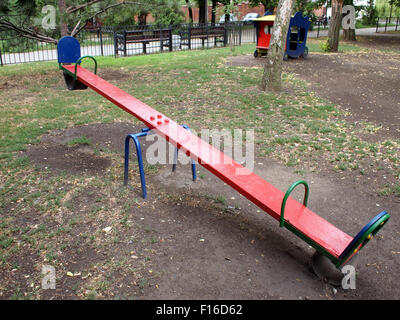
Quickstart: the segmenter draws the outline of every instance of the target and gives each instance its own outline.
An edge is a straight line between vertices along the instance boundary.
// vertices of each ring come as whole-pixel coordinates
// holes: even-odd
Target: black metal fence
[[[320,31],[323,30],[327,30],[329,27],[330,21],[326,16],[322,16],[320,17],[316,17],[313,19],[312,19],[310,27],[310,31],[315,31],[317,32],[316,37],[318,38],[320,35]]]
[[[194,24],[186,24],[164,27],[152,25],[143,26],[107,27],[81,31],[77,37],[81,45],[81,54],[95,56],[123,56],[154,53],[161,52],[165,50],[169,51],[186,50],[202,48],[210,48],[228,45],[240,45],[244,43],[251,43],[256,41],[255,29],[252,23],[242,22],[234,22],[225,24],[208,24],[204,25]],[[57,55],[56,45],[22,37],[13,31],[0,29],[0,65],[57,60]]]
[[[400,28],[400,17],[378,17],[376,23],[376,33],[381,32],[381,31],[386,32],[388,31],[388,27],[394,27],[394,29],[391,28],[391,30],[397,31],[399,26],[399,30]],[[382,28],[380,32],[379,29],[379,28]]]
[[[34,39],[25,38],[18,35],[15,31],[5,30],[0,30],[0,65],[55,60],[57,59],[57,54],[56,45],[51,43],[41,42]],[[82,55],[92,55],[99,56],[114,55],[113,42],[113,29],[105,27],[100,29],[92,30],[85,30],[79,33],[77,37],[81,44]]]

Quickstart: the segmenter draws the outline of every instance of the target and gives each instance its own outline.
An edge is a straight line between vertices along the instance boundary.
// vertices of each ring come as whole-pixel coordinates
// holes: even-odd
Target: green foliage
[[[389,4],[392,5],[399,7],[400,7],[400,0],[389,0]]]
[[[369,0],[368,3],[368,4],[365,8],[365,12],[362,17],[362,21],[361,21],[363,25],[373,25],[375,24],[378,17],[378,12],[375,7],[374,2],[374,0]]]
[[[134,17],[140,13],[138,8],[134,5],[127,5],[123,6],[114,8],[116,9],[111,9],[106,13],[104,13],[101,17],[101,21],[102,21],[104,25],[113,26],[123,26],[134,25],[135,21]]]
[[[323,52],[329,52],[331,48],[330,49],[329,41],[327,40],[322,42],[321,41],[320,47]]]
[[[324,5],[326,1],[324,0],[317,0],[313,2],[309,0],[296,0],[293,12],[302,12],[304,16],[308,16],[311,20],[311,21],[315,21],[316,20],[316,16],[315,15],[314,10]]]
[[[36,7],[35,1],[17,0],[5,0],[0,6],[0,14],[6,14],[6,20],[18,26],[22,25],[25,26],[33,24]],[[21,38],[17,37],[14,31],[8,32],[2,32],[2,40],[0,43],[0,50],[3,52],[22,52],[27,50],[27,41],[21,41]]]
[[[36,1],[18,0],[5,0],[0,6],[0,13],[6,14],[9,21],[16,24],[29,24],[34,16],[36,11]]]
[[[185,20],[183,12],[180,9],[179,2],[175,1],[159,0],[158,6],[152,11],[152,13],[155,19],[155,23],[158,25],[166,25],[164,26],[183,23]]]
[[[391,15],[392,17],[396,17],[400,16],[400,0],[376,0],[375,6],[379,16],[382,17],[388,17]]]
[[[146,17],[151,13],[155,19],[155,23],[159,25],[166,25],[178,23],[182,23],[184,20],[184,16],[180,9],[180,2],[177,0],[148,0],[141,2],[127,2],[126,4],[114,7],[99,15],[99,19],[106,25],[123,26],[132,25],[136,25],[135,16],[139,16]]]
[[[249,6],[251,7],[255,7],[261,4],[264,6],[265,11],[268,11],[273,12],[274,10],[274,8],[276,8],[278,4],[278,0],[250,0],[249,2]]]

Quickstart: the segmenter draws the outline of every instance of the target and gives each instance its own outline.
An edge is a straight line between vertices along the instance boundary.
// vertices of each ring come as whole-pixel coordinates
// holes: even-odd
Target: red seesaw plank
[[[82,67],[78,65],[77,70],[77,79],[122,109],[139,119],[148,127],[154,130],[168,141],[179,148],[204,167],[243,195],[274,218],[279,221],[280,217],[280,211],[284,193],[246,168],[234,161],[223,153],[198,137],[184,129],[180,125],[129,94]],[[285,215],[285,220],[303,233],[334,256],[338,257],[352,240],[351,237],[322,218],[289,196],[286,204]],[[62,67],[74,74],[75,65],[67,65]]]

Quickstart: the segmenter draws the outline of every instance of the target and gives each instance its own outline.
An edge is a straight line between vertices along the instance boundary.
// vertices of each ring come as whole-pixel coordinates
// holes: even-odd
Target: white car
[[[247,13],[244,17],[242,21],[253,21],[251,20],[255,19],[259,17],[259,14],[255,13]]]
[[[238,21],[237,17],[233,14],[231,12],[230,17],[229,21],[231,22],[236,21]],[[219,22],[220,24],[225,23],[225,15],[222,15],[220,18]]]

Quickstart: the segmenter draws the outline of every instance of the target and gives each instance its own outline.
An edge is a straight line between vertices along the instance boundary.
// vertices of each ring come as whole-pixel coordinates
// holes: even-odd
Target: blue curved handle
[[[355,253],[369,241],[380,229],[388,220],[390,216],[387,211],[383,211],[377,215],[365,226],[361,230],[354,238],[338,258],[341,260],[340,264],[343,264],[351,255]]]

